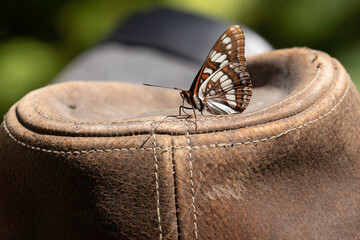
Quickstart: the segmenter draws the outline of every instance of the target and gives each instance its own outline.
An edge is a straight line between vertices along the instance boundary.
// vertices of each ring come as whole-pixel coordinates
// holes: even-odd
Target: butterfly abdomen
[[[192,101],[191,105],[195,107],[195,108],[201,112],[202,112],[202,111],[204,107],[204,105],[202,101],[196,96],[192,95],[191,100]]]

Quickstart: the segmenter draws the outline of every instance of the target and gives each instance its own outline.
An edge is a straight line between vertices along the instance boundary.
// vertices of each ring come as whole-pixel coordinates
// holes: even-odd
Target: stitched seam
[[[37,104],[35,99],[36,95],[34,95],[33,98],[33,105],[36,112],[40,115],[50,120],[54,120],[71,124],[88,125],[114,124],[132,123],[136,123],[145,122],[143,121],[120,121],[98,122],[75,121],[66,120],[61,118],[53,117],[49,116],[39,109],[39,107]],[[259,113],[268,110],[268,109],[283,103],[283,102],[288,101],[292,99],[301,94],[310,88],[316,81],[320,75],[322,68],[321,70],[321,65],[320,63],[317,67],[318,69],[316,75],[313,79],[310,84],[305,87],[304,89],[291,96],[285,98],[279,102],[277,102],[263,109],[258,110],[253,112],[242,114],[242,116],[251,116],[257,113]],[[211,119],[213,121],[217,121],[230,118],[235,119],[237,118],[233,115],[224,115],[222,116],[212,116]],[[163,121],[168,123],[175,122],[179,122],[186,121],[183,119],[178,119],[174,120],[169,120]],[[314,54],[317,56],[316,52]]]
[[[242,116],[250,116],[255,114],[266,110],[293,98],[305,91],[316,82],[317,78],[320,76],[321,70],[320,66],[321,64],[318,65],[318,70],[317,74],[310,84],[301,91],[294,95],[284,99],[280,102],[275,103],[271,105],[264,109],[261,109],[257,111],[246,114],[242,114]],[[236,129],[217,130],[200,132],[203,133],[227,132],[231,131],[239,129],[240,128],[234,128]],[[226,115],[224,116],[220,116],[216,117],[214,115],[211,119],[215,121],[227,118],[230,115]],[[116,135],[119,136],[139,136],[144,134],[142,133],[138,134],[132,133],[134,134],[126,134]],[[179,120],[169,120],[165,121],[163,120],[160,122],[178,122],[187,121],[182,119],[177,119]],[[271,122],[281,120],[293,116],[298,113],[296,113],[284,117],[279,119],[276,119],[272,121]],[[108,122],[111,123],[131,123],[142,122],[143,124],[143,121],[129,121],[127,122]],[[258,126],[263,124],[265,123],[260,123],[258,124],[246,126],[244,127],[251,127]],[[67,121],[65,120],[59,119],[59,121],[63,121],[69,123],[73,123],[78,124],[75,122]],[[42,115],[42,113],[38,111],[37,110],[38,113],[47,118],[51,119],[51,117],[47,117],[46,115]],[[305,109],[303,111],[309,108],[313,105],[317,103],[317,101],[315,102]],[[101,122],[94,122],[95,125],[104,124]],[[168,134],[171,135],[183,135],[181,134]],[[233,120],[237,119],[239,118],[234,117]],[[90,123],[88,122],[83,122],[86,123]]]
[[[171,140],[171,147],[170,151],[171,157],[171,162],[173,166],[173,170],[174,188],[174,192],[175,210],[176,221],[177,225],[176,224],[177,231],[177,239],[179,239],[180,235],[180,226],[179,209],[179,201],[177,191],[178,191],[177,184],[175,161],[173,147],[174,147],[173,138]]]
[[[213,144],[197,146],[173,146],[172,148],[173,150],[180,149],[200,149],[219,148],[223,148],[234,147],[242,145],[245,145],[253,143],[257,143],[272,140],[278,138],[291,132],[302,128],[312,124],[331,114],[344,99],[347,94],[349,90],[350,84],[348,80],[348,84],[345,92],[336,105],[326,113],[318,118],[310,121],[304,124],[297,127],[291,128],[277,135],[274,135],[268,138],[258,139],[253,140],[244,142],[232,143],[231,144],[225,143]],[[131,151],[137,151],[141,150],[145,151],[149,150],[153,150],[153,148],[123,148],[107,149],[103,150],[99,149],[88,150],[78,151],[60,151],[42,148],[37,147],[30,145],[18,140],[11,134],[6,125],[6,121],[4,121],[3,126],[9,137],[17,143],[23,146],[34,150],[58,154],[84,154],[99,153],[108,152]],[[156,149],[167,150],[172,149],[168,146],[166,147],[156,147]]]
[[[282,101],[278,102],[275,103],[265,108],[245,114],[242,115],[244,116],[250,116],[267,110],[274,107],[275,106],[279,105],[286,101],[288,101],[294,98],[308,90],[317,80],[319,77],[321,72],[320,63],[317,68],[317,72],[315,77],[313,79],[310,84],[309,84],[302,90],[293,95],[283,99]]]
[[[191,149],[190,135],[189,132],[188,122],[186,122],[186,125],[185,123],[187,134],[186,132],[187,138],[187,140],[189,148],[189,153],[188,151],[189,159],[190,178],[191,187],[191,191],[192,197],[191,195],[192,203],[193,212],[194,224],[194,229],[195,239],[198,239],[197,224],[197,219],[195,203],[195,197],[194,180],[193,165]]]
[[[163,236],[162,235],[161,216],[160,211],[160,200],[159,187],[158,168],[158,160],[156,154],[156,136],[154,128],[154,126],[152,123],[153,137],[153,152],[155,163],[155,169],[156,191],[156,195],[157,213],[158,223],[159,235],[159,239],[162,240]]]

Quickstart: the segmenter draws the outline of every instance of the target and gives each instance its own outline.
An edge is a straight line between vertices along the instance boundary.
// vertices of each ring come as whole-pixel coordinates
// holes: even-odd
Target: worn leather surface
[[[194,119],[177,118],[178,108],[182,101],[177,91],[121,83],[101,82],[72,82],[49,86],[29,93],[9,110],[1,126],[0,137],[0,239],[249,239],[360,239],[360,128],[360,98],[348,75],[339,62],[322,52],[304,48],[295,48],[276,51],[248,58],[248,67],[254,86],[253,98],[247,110],[243,114],[222,116],[197,115],[197,129]]]

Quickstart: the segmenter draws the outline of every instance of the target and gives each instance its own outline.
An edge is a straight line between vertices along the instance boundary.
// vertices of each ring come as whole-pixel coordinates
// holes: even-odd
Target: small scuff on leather
[[[211,200],[226,199],[230,199],[241,200],[243,197],[243,185],[240,181],[235,184],[234,183],[222,185],[222,184],[213,185],[211,186],[211,190],[205,192],[204,194],[207,198]]]
[[[69,108],[72,109],[76,109],[78,107],[74,104],[69,104]]]

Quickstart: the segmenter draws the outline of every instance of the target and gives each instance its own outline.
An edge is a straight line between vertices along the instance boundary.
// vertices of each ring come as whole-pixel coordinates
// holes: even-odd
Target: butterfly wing
[[[239,26],[235,25],[228,28],[217,41],[210,52],[190,90],[204,103],[210,113],[217,114],[228,114],[241,113],[248,106],[252,92],[252,84],[246,66],[246,61],[244,55],[245,38],[242,30]]]

